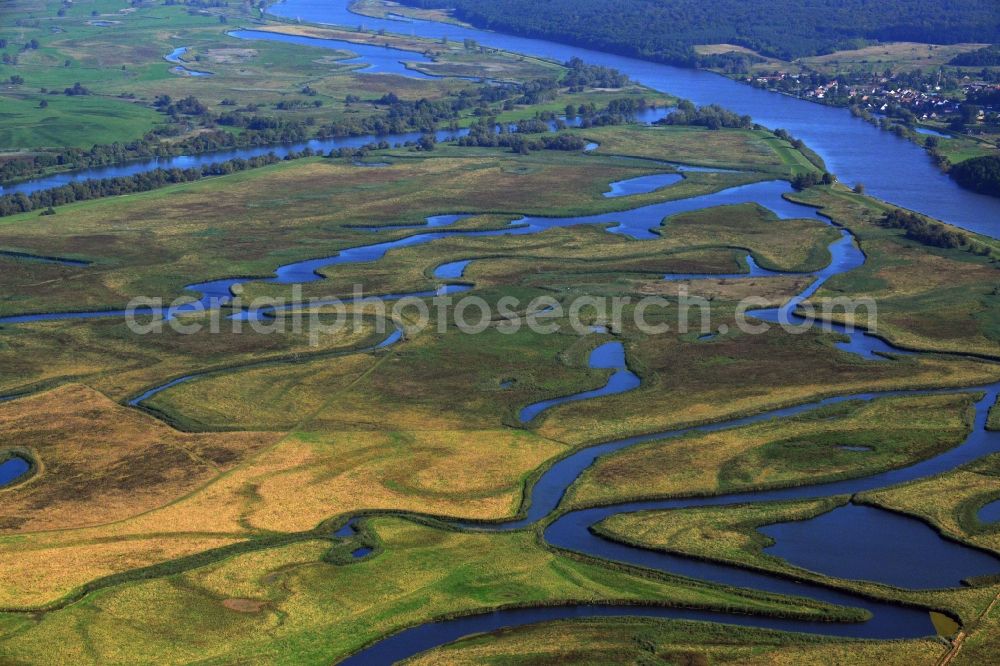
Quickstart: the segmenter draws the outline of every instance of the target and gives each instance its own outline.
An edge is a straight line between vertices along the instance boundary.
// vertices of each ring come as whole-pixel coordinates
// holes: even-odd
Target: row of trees
[[[506,147],[517,153],[525,154],[533,150],[555,150],[578,151],[583,149],[587,142],[579,136],[562,133],[550,133],[549,124],[539,119],[522,121],[512,128],[502,124],[497,124],[496,118],[480,119],[470,127],[470,133],[457,141],[458,145],[468,147]],[[557,129],[566,127],[564,123],[558,123]]]
[[[955,56],[948,64],[958,66],[989,67],[1000,66],[1000,44],[992,44],[978,50],[964,53]]]
[[[881,225],[888,228],[905,229],[906,237],[929,246],[951,249],[962,247],[969,244],[969,238],[963,233],[949,229],[938,223],[930,222],[915,214],[901,209],[894,209],[885,214],[880,221]]]
[[[594,87],[601,88],[620,88],[629,84],[630,80],[628,76],[615,69],[603,66],[588,64],[578,57],[574,57],[563,64],[569,70],[562,80],[563,85],[572,88]]]
[[[739,115],[715,104],[697,107],[690,101],[682,100],[675,111],[658,121],[657,124],[670,125],[686,125],[703,126],[713,130],[724,128],[739,128],[748,129],[753,127],[754,123],[749,115]]]
[[[41,209],[50,215],[52,207],[74,202],[147,191],[173,184],[195,181],[208,176],[223,175],[276,163],[281,159],[272,154],[248,159],[239,158],[198,168],[180,169],[158,169],[129,176],[81,181],[54,188],[38,191],[31,194],[18,193],[0,196],[0,216],[7,216]],[[300,153],[289,155],[284,159],[290,159],[312,155],[309,149]]]
[[[458,145],[481,147],[509,147],[515,152],[526,153],[532,150],[560,150],[575,151],[582,150],[588,142],[577,135],[558,133],[567,128],[567,123],[550,112],[538,113],[535,118],[523,119],[512,125],[498,123],[496,117],[483,118],[471,125],[469,134],[458,139]],[[634,120],[635,114],[648,107],[643,98],[622,98],[610,100],[606,107],[600,108],[594,105],[566,106],[566,116],[579,120],[579,127],[587,127],[623,124]]]
[[[148,133],[140,140],[96,145],[89,149],[69,148],[56,152],[44,152],[0,163],[0,182],[5,183],[38,175],[52,168],[77,169],[105,166],[142,159],[198,154],[228,149],[302,142],[312,137],[323,139],[339,136],[383,135],[416,131],[432,131],[441,123],[456,119],[460,111],[492,101],[499,92],[492,86],[484,86],[478,91],[464,90],[448,98],[432,101],[424,100],[404,101],[389,93],[375,103],[384,108],[384,113],[321,125],[312,120],[260,115],[252,107],[215,114],[202,102],[192,96],[176,100],[166,95],[157,96],[153,106],[176,122]],[[183,140],[163,141],[165,137],[176,135],[195,119],[209,130]],[[524,86],[499,86],[501,95],[522,96]],[[235,134],[214,127],[236,127],[244,130]]]

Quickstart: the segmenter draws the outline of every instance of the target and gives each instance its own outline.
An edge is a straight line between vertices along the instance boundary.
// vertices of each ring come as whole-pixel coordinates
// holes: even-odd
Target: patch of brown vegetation
[[[255,49],[247,48],[219,48],[217,49],[209,49],[206,54],[210,61],[217,63],[232,64],[239,64],[257,56],[259,52]]]
[[[228,609],[241,613],[255,613],[259,612],[266,606],[266,602],[256,600],[248,599],[231,598],[223,601],[222,605]]]
[[[281,434],[265,433],[188,434],[175,430],[143,412],[118,405],[100,393],[82,385],[69,385],[0,406],[0,449],[16,448],[29,451],[40,469],[35,479],[1,492],[0,523],[6,530],[29,531],[81,527],[111,522],[153,509],[198,487],[241,460],[274,442]]]
[[[678,296],[682,291],[690,296],[702,297],[711,300],[736,301],[751,297],[758,299],[762,307],[781,305],[797,293],[801,293],[813,278],[809,276],[754,278],[711,278],[692,280],[662,280],[639,283],[638,292],[644,295]]]

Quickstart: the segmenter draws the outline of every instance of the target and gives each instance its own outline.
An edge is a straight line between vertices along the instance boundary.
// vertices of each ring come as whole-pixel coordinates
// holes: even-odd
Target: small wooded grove
[[[885,214],[879,223],[884,227],[901,229],[905,230],[906,237],[926,245],[950,249],[959,248],[969,244],[969,238],[965,234],[948,228],[936,222],[930,222],[915,214],[901,209],[894,209]]]
[[[949,174],[963,187],[982,193],[1000,197],[1000,156],[983,156],[981,157],[973,158],[957,163],[950,168]]]
[[[1000,1],[987,0],[711,0],[402,0],[403,4],[422,7],[454,7],[457,17],[480,27],[537,37],[678,64],[693,65],[698,61],[691,45],[729,43],[748,47],[768,55],[787,59],[859,46],[866,41],[912,41],[929,43],[996,42],[1000,33]]]

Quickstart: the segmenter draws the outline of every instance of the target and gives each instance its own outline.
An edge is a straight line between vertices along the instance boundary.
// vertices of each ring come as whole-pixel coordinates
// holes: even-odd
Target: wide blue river
[[[270,8],[275,16],[337,25],[358,26],[437,39],[445,36],[452,40],[473,39],[483,44],[560,61],[577,56],[588,62],[617,68],[648,87],[686,98],[698,104],[717,103],[772,128],[784,128],[803,140],[825,160],[828,169],[848,184],[864,183],[869,193],[890,202],[995,238],[1000,238],[1000,200],[960,188],[934,166],[922,148],[851,116],[846,110],[833,108],[753,88],[709,72],[675,67],[537,39],[525,38],[437,22],[391,20],[362,17],[349,11],[350,0],[288,0]],[[312,141],[299,145],[231,149],[194,156],[171,157],[57,174],[0,188],[0,193],[31,192],[89,178],[125,176],[158,168],[190,168],[239,157],[248,158],[274,151],[279,157],[307,147],[317,150],[364,145],[381,137],[364,136]],[[423,61],[423,55],[338,42],[237,30],[229,33],[233,38],[291,41],[307,46],[354,50],[362,57],[349,62],[363,62],[369,65],[362,73],[394,73],[416,78],[429,78],[424,74],[404,68],[399,61]],[[416,140],[420,134],[393,136],[392,141]],[[439,139],[451,138],[442,132]]]
[[[751,87],[712,73],[675,67],[538,39],[532,39],[436,22],[387,20],[359,16],[349,11],[350,0],[287,0],[270,8],[273,15],[312,22],[364,27],[437,39],[446,36],[451,40],[473,39],[480,43],[512,51],[564,61],[576,55],[590,63],[614,67],[650,88],[686,98],[700,105],[715,103],[742,114],[749,114],[757,122],[771,128],[785,128],[822,156],[830,171],[848,184],[863,183],[869,193],[893,203],[995,238],[1000,237],[1000,200],[962,189],[933,165],[923,149],[852,116],[847,110],[828,107]]]

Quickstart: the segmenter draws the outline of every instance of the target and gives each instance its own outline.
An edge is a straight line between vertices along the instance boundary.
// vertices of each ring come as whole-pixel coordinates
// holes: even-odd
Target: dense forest
[[[1000,157],[994,156],[984,156],[966,160],[954,165],[948,173],[962,186],[975,191],[1000,197]]]
[[[957,66],[986,67],[991,67],[1000,65],[1000,44],[992,44],[979,50],[960,54],[952,59],[949,64]]]
[[[698,64],[691,46],[697,44],[731,43],[751,48],[770,56],[788,59],[858,46],[869,40],[939,43],[994,42],[1000,32],[1000,4],[994,0],[813,0],[717,0],[708,3],[703,0],[535,0],[401,0],[404,4],[420,7],[454,7],[457,17],[480,27],[555,40],[633,56],[686,65]]]

